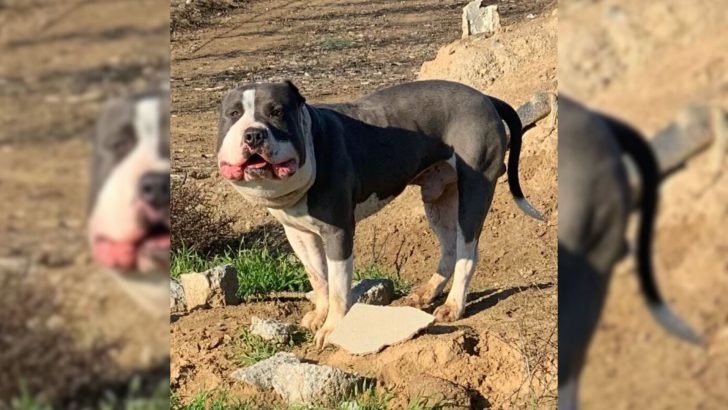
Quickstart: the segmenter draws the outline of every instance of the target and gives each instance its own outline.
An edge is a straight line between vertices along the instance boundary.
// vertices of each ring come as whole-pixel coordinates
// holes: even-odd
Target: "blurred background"
[[[151,0],[9,0],[0,2],[0,214],[0,408],[168,408],[168,312],[155,316],[139,308],[108,273],[93,264],[86,234],[89,193],[91,142],[101,108],[108,98],[147,88],[149,83],[169,75],[169,3]]]
[[[656,225],[654,260],[657,282],[669,305],[706,339],[706,348],[691,346],[669,335],[653,320],[640,294],[633,258],[625,258],[615,271],[600,324],[588,354],[580,390],[582,409],[719,409],[728,407],[728,238],[725,232],[728,219],[728,164],[725,157],[725,114],[728,109],[728,9],[724,0],[675,1],[669,0],[659,2],[624,0],[594,1],[563,0],[559,4],[559,91],[586,105],[626,121],[650,139],[669,126],[691,120],[685,114],[687,107],[697,105],[712,113],[710,132],[714,142],[706,149],[695,153],[683,167],[665,179],[661,186],[661,203]]]

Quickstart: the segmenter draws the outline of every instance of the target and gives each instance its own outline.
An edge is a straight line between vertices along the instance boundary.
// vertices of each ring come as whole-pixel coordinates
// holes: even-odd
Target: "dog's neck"
[[[305,161],[302,167],[293,175],[283,180],[263,180],[246,182],[244,186],[233,184],[234,188],[248,201],[254,204],[273,209],[284,209],[295,205],[303,198],[316,179],[316,162],[312,131],[311,107],[304,105],[301,111],[301,129],[305,143]]]

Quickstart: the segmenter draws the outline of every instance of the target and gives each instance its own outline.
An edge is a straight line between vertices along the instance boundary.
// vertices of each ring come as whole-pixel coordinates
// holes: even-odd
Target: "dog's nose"
[[[148,172],[141,176],[139,187],[139,192],[140,198],[154,209],[159,210],[166,210],[169,208],[170,200],[170,177],[169,173],[153,172]]]
[[[255,128],[248,128],[244,133],[244,141],[249,147],[254,149],[260,147],[263,143],[266,137],[267,133],[265,129]]]

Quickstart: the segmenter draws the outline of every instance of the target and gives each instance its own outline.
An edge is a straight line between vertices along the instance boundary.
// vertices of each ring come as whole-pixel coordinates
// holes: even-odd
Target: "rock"
[[[363,303],[373,305],[388,305],[394,299],[395,291],[393,282],[388,279],[364,279],[358,282],[355,282],[352,288],[352,300],[356,303]],[[312,302],[315,302],[313,290],[305,293],[305,298]]]
[[[236,269],[231,265],[222,265],[209,270],[204,273],[208,278],[211,285],[212,293],[212,297],[209,302],[212,307],[219,307],[231,305],[235,305],[240,303],[240,298],[236,295],[239,287],[239,282]]]
[[[230,377],[264,389],[273,389],[289,404],[303,404],[326,403],[335,398],[347,397],[358,388],[362,387],[366,379],[358,375],[348,373],[332,367],[307,363],[303,363],[291,353],[285,352],[280,352],[272,357],[247,368],[239,369],[232,373]]]
[[[200,273],[188,273],[186,274],[182,274],[179,279],[182,287],[185,298],[185,304],[188,310],[206,306],[208,301],[211,297],[212,292],[211,289],[210,284],[206,276]]]
[[[329,342],[339,346],[353,354],[362,354],[375,353],[387,346],[402,342],[412,338],[421,330],[434,322],[434,316],[411,307],[374,306],[360,303],[356,303],[350,310],[334,331],[329,336]]]
[[[274,390],[289,404],[304,404],[325,403],[350,396],[354,391],[362,391],[361,386],[366,382],[363,377],[345,372],[329,366],[316,365],[307,363],[283,363],[278,369],[276,376],[272,379]]]
[[[252,334],[259,336],[266,340],[273,341],[279,344],[286,344],[291,339],[294,328],[292,326],[278,321],[266,319],[261,319],[255,316],[251,317],[251,323],[250,330]]]
[[[489,36],[494,34],[500,30],[500,26],[499,15],[497,9],[497,5],[482,6],[482,0],[474,0],[463,8],[462,23],[462,39],[469,36],[483,33]]]
[[[245,382],[263,389],[273,389],[273,378],[275,377],[280,366],[287,363],[294,364],[300,364],[299,360],[293,353],[285,352],[280,352],[267,359],[259,362],[251,366],[234,371],[231,375],[233,379]]]
[[[448,409],[471,409],[471,396],[463,386],[458,385],[446,380],[435,377],[423,375],[419,377],[413,378],[407,383],[407,395],[410,402],[420,402],[425,407],[439,403],[446,405]]]
[[[363,303],[373,305],[388,305],[393,300],[395,292],[393,282],[388,279],[364,279],[353,286],[352,291],[352,299],[357,303]]]
[[[174,279],[170,281],[170,310],[172,314],[181,314],[187,311],[184,289],[177,280]]]
[[[180,280],[184,293],[185,303],[188,311],[198,307],[219,307],[240,304],[240,299],[237,294],[239,284],[236,271],[234,267],[230,265],[222,265],[201,273],[188,273],[180,275]]]

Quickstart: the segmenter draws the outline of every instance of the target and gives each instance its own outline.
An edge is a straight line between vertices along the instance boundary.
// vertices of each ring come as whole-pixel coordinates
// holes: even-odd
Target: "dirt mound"
[[[535,90],[556,90],[557,21],[555,10],[545,12],[545,16],[513,26],[506,26],[503,31],[492,37],[478,35],[454,42],[440,49],[436,58],[423,64],[419,74],[419,79],[441,78],[462,82],[491,95],[498,96],[514,104],[529,98]]]

